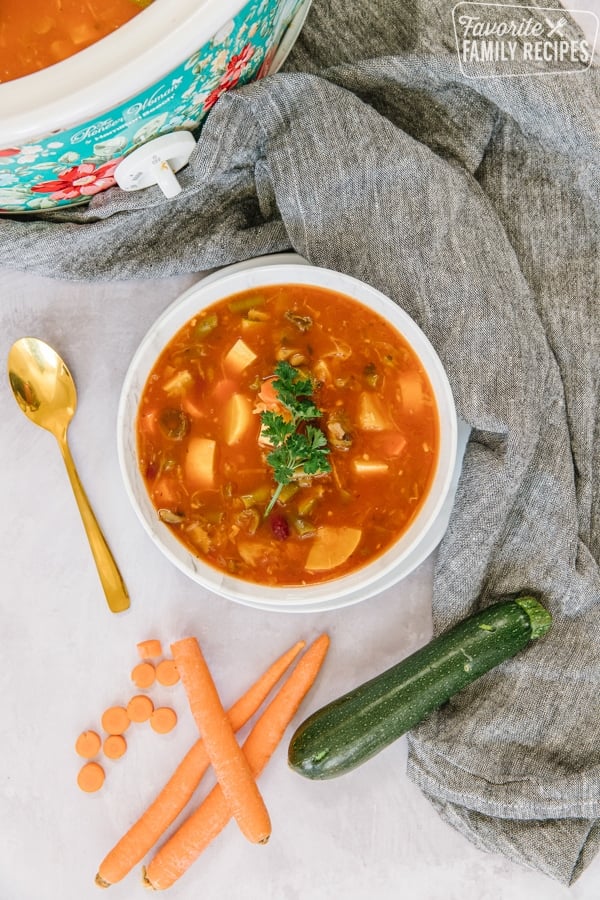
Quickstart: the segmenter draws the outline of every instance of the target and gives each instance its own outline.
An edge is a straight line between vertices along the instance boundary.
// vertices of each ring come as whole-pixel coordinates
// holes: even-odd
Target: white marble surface
[[[135,642],[151,636],[168,641],[195,633],[201,640],[225,702],[232,702],[268,661],[300,637],[308,639],[327,629],[333,642],[323,675],[302,709],[306,712],[391,664],[426,640],[430,632],[430,560],[398,588],[345,610],[295,615],[257,611],[208,595],[165,560],[146,535],[126,499],[117,464],[115,424],[120,385],[134,349],[156,316],[197,278],[92,285],[65,283],[0,269],[0,355],[5,359],[12,340],[27,334],[40,336],[64,355],[76,379],[80,404],[69,433],[72,450],[83,482],[131,591],[130,611],[114,617],[106,606],[54,438],[33,426],[19,411],[4,377],[0,387],[0,490],[2,717],[0,728],[0,900],[85,900],[99,896],[93,880],[99,860],[143,808],[193,740],[195,732],[181,687],[162,691],[181,715],[176,732],[161,738],[138,726],[124,759],[106,766],[108,779],[101,793],[84,796],[74,784],[79,762],[72,745],[80,730],[98,726],[101,710],[132,695],[128,672],[136,659]],[[308,783],[288,769],[284,742],[260,781],[273,820],[273,835],[267,847],[248,846],[232,823],[169,893],[173,900],[305,900],[364,900],[596,900],[600,895],[600,858],[594,862],[571,890],[495,855],[481,852],[442,821],[405,774],[406,746],[402,740],[350,775],[327,783]],[[138,868],[108,894],[116,900],[130,900],[143,895]]]

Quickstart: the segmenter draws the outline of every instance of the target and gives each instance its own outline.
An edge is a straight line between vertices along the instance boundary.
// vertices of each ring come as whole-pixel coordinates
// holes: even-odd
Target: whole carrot
[[[239,827],[246,838],[253,843],[267,843],[271,832],[271,821],[265,804],[247,760],[240,746],[222,705],[219,695],[197,639],[190,637],[173,643],[170,647],[188,697],[190,708],[204,741],[205,747],[218,781]]]
[[[202,803],[164,844],[149,863],[143,875],[143,880],[146,887],[156,890],[166,889],[181,877],[205,848],[220,832],[230,820],[232,813],[221,787],[218,783]],[[314,682],[322,665],[330,643],[328,635],[323,634],[313,642],[283,685],[256,722],[242,748],[255,777],[259,776],[281,740],[287,727],[297,711],[300,704]]]
[[[99,866],[95,884],[101,887],[108,887],[123,879],[154,845],[183,809],[190,799],[209,765],[209,759],[203,740],[199,739],[188,752],[160,793],[134,824],[109,852]],[[284,673],[305,645],[305,641],[299,641],[276,660],[229,710],[228,716],[234,731],[239,731],[255,713]]]

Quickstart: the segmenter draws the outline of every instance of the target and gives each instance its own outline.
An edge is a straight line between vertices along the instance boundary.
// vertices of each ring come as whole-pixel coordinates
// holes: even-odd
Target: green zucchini
[[[548,631],[552,621],[549,612],[532,596],[514,596],[496,603],[460,622],[399,663],[316,711],[298,727],[290,742],[288,760],[291,769],[310,779],[325,779],[339,776],[359,766],[419,723],[456,693]]]

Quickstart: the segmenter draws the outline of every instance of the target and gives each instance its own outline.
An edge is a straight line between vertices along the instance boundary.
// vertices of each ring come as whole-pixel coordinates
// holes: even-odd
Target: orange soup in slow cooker
[[[346,295],[313,286],[291,284],[262,287],[229,297],[199,312],[170,340],[151,371],[140,401],[137,422],[138,464],[158,516],[188,549],[211,566],[243,580],[274,586],[318,583],[349,573],[379,557],[406,531],[423,505],[436,469],[439,452],[438,413],[433,391],[419,358],[395,328],[381,316]]]
[[[43,69],[79,52],[104,37],[135,16],[153,0],[0,0],[0,82],[10,81]]]

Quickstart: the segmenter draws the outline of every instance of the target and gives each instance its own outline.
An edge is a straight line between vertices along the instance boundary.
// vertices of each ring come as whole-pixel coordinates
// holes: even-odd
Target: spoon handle
[[[120,572],[95,516],[79,478],[65,435],[62,439],[58,439],[62,454],[71,484],[96,564],[99,575],[110,610],[115,614],[129,608],[130,602],[127,590]]]

